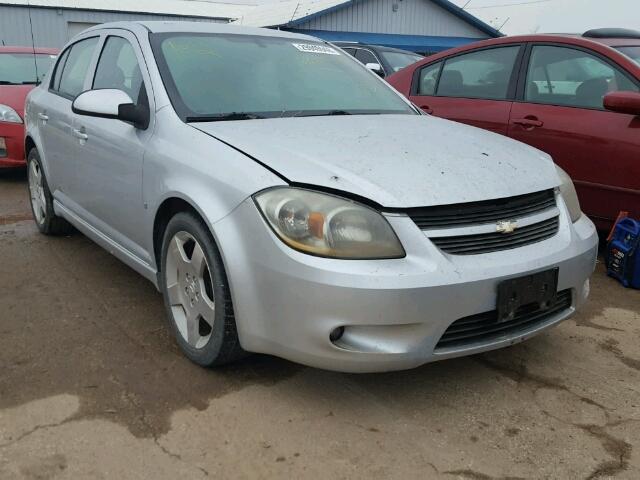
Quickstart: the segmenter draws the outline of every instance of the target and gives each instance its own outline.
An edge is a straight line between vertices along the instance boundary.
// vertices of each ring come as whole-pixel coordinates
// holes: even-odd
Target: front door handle
[[[531,130],[538,127],[542,127],[544,124],[544,122],[539,120],[536,116],[528,116],[520,119],[515,119],[510,122],[514,124],[520,125],[526,129]]]
[[[49,120],[49,116],[42,112],[38,113],[38,118],[44,122],[48,121]]]
[[[420,106],[421,110],[430,115],[433,114],[433,109],[431,108],[427,105],[422,105]]]
[[[88,135],[83,131],[85,129],[73,129],[73,134],[74,136],[82,141],[86,141],[88,139]]]

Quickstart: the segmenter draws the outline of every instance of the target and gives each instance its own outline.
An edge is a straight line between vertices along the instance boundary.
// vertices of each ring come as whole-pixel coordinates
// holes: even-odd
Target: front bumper
[[[18,167],[22,167],[26,165],[24,146],[24,139],[25,135],[24,124],[11,123],[5,122],[0,122],[0,138],[4,139],[6,153],[0,152],[0,168]]]
[[[476,353],[506,346],[522,341],[568,318],[585,301],[588,294],[588,280],[594,269],[597,251],[597,235],[593,224],[584,216],[574,224],[569,221],[566,207],[560,201],[560,231],[553,237],[538,243],[511,250],[468,256],[447,255],[438,250],[407,216],[388,216],[407,253],[406,258],[390,260],[337,260],[309,256],[289,248],[278,239],[264,222],[252,200],[248,199],[231,214],[213,225],[216,239],[221,248],[231,288],[238,330],[242,347],[249,351],[271,354],[314,367],[351,372],[385,371],[412,368],[431,361]],[[457,319],[496,309],[496,284],[508,278],[530,274],[559,266],[558,291],[572,289],[571,307],[529,329],[478,343],[450,349],[436,349],[436,344],[447,328]],[[335,343],[330,340],[330,333],[338,327],[345,327],[344,337]]]

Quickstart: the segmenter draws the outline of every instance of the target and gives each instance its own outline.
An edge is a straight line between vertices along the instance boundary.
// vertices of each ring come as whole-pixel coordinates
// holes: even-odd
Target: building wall
[[[111,12],[31,7],[31,14],[35,46],[44,47],[60,48],[84,26],[88,27],[97,24],[118,21],[145,20],[175,20],[217,22],[226,23],[226,20],[200,18],[202,17],[183,17],[159,15]],[[16,46],[31,46],[31,32],[29,20],[29,11],[26,7],[6,6],[0,5],[0,44]]]
[[[487,34],[428,0],[367,0],[357,2],[347,7],[313,18],[306,22],[295,26],[296,30],[317,30],[412,35],[441,36],[479,38],[488,38]]]

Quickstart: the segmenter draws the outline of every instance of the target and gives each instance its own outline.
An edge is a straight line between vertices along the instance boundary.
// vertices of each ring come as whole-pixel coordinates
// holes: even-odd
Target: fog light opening
[[[334,343],[338,341],[343,336],[345,329],[343,325],[332,330],[329,337],[331,342]]]

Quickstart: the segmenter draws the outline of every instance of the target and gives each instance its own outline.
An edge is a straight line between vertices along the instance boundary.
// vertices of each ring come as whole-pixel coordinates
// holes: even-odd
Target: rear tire
[[[27,159],[27,174],[31,208],[34,220],[40,232],[47,235],[67,235],[73,231],[73,227],[64,219],[54,214],[53,198],[50,192],[39,154],[36,148],[32,148],[29,153]]]
[[[238,338],[230,290],[221,256],[209,231],[200,218],[189,212],[183,212],[175,215],[169,222],[165,230],[162,246],[160,284],[169,321],[177,342],[186,356],[196,364],[206,367],[222,365],[242,358],[246,353],[241,347]]]

